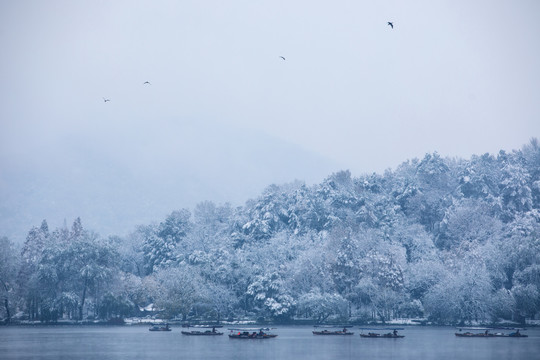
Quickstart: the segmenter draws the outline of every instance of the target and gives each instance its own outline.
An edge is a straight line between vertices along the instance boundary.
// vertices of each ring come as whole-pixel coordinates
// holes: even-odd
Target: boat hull
[[[199,331],[182,331],[180,332],[184,335],[195,336],[216,336],[223,335],[223,332],[215,332],[207,331],[203,332]]]
[[[333,331],[312,331],[313,334],[316,335],[342,336],[347,335],[354,335],[354,332]]]
[[[277,335],[270,334],[260,335],[251,335],[239,334],[241,335],[235,334],[228,334],[229,338],[234,339],[268,339],[277,337]]]
[[[360,334],[360,337],[367,338],[403,338],[406,336],[402,335],[396,335],[390,334],[392,335],[386,334],[368,335],[364,334]]]
[[[524,335],[520,334],[518,335],[504,334],[495,334],[487,333],[489,334],[481,333],[455,333],[456,338],[457,337],[466,337],[483,338],[504,337],[518,338],[523,337],[528,337],[528,335]]]

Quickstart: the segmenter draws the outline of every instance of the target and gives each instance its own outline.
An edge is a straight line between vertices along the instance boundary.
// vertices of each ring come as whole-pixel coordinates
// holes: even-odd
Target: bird
[[[286,60],[285,57],[281,56],[279,56],[282,60]]]
[[[110,102],[110,99],[103,98],[104,102]]]
[[[393,28],[393,22],[387,22],[388,25],[391,26],[392,30]]]
[[[145,85],[147,84],[150,85],[152,84],[148,81],[146,81],[142,84]]]

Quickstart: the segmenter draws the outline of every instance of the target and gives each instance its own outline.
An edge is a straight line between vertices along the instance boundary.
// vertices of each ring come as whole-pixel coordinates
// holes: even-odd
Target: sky
[[[239,206],[271,184],[298,180],[316,184],[333,172],[348,169],[355,176],[394,168],[404,161],[436,151],[443,156],[469,158],[473,155],[518,149],[540,133],[540,40],[540,1],[463,1],[277,1],[198,1],[0,0],[0,235],[23,239],[30,228],[47,219],[52,228],[81,216],[83,224],[105,236],[131,232],[136,225],[159,221],[174,209],[191,208],[198,202],[207,200]]]

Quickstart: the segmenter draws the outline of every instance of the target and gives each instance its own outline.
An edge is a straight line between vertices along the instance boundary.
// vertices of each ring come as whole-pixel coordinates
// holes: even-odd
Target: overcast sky
[[[247,198],[256,196],[267,184],[299,180],[319,182],[333,171],[349,168],[354,176],[394,168],[403,161],[436,151],[443,156],[469,158],[473,154],[518,149],[540,133],[540,1],[426,1],[279,1],[275,0],[217,1],[46,1],[6,0],[0,2],[0,216],[0,234],[12,234],[49,218],[57,226],[59,219],[79,216],[102,232],[124,232],[138,223],[161,219],[167,212],[205,200],[242,204]],[[111,224],[103,226],[103,213]]]

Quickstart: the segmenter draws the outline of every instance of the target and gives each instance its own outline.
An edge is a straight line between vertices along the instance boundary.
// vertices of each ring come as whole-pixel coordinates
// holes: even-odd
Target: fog
[[[437,150],[443,156],[468,158],[473,154],[516,149],[540,133],[540,46],[538,41],[540,4],[536,1],[416,2],[302,1],[113,1],[22,1],[2,1],[0,11],[0,232],[15,240],[23,239],[29,228],[47,219],[53,228],[80,215],[85,226],[106,235],[128,233],[138,224],[154,221],[175,209],[190,208],[203,199],[238,205],[259,194],[267,185],[298,180],[313,183],[340,169],[349,169],[355,175],[392,169],[402,162]]]

